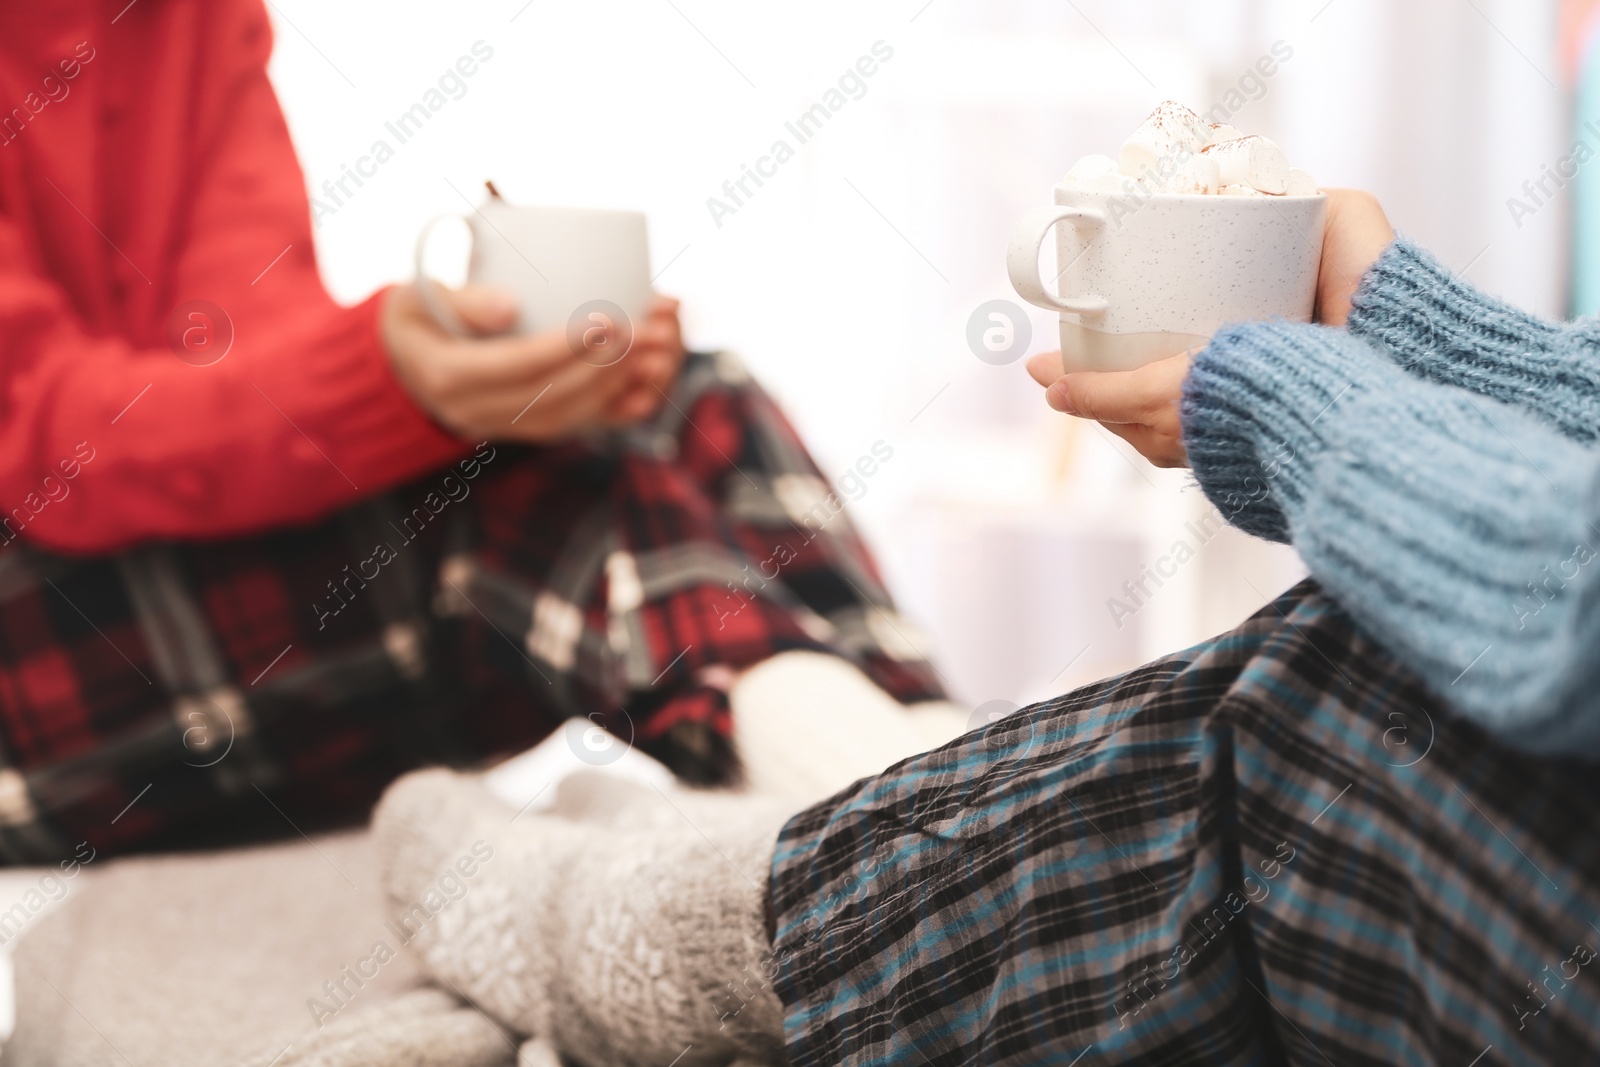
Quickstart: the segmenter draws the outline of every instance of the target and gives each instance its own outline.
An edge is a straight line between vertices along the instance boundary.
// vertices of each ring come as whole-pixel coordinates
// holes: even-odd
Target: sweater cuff
[[[1403,236],[1390,245],[1363,278],[1353,298],[1347,328],[1351,334],[1386,348],[1395,363],[1424,371],[1428,377],[1445,376],[1428,373],[1434,363],[1446,364],[1458,354],[1491,360],[1501,353],[1527,354],[1549,348],[1559,328],[1488,295],[1460,279],[1419,246]]]
[[[330,441],[339,468],[365,493],[384,489],[445,465],[467,452],[468,445],[432,420],[408,394],[395,375],[382,339],[378,321],[386,289],[340,314],[319,344],[320,351],[340,354],[339,358],[312,363],[309,368],[310,385],[325,399],[321,411],[329,423],[318,439]]]
[[[1290,516],[1304,501],[1312,464],[1325,447],[1324,433],[1331,428],[1333,405],[1372,386],[1385,369],[1382,358],[1363,342],[1330,328],[1279,323],[1255,323],[1224,328],[1194,360],[1184,386],[1180,409],[1184,442],[1191,467],[1202,490],[1229,522],[1256,536],[1285,543],[1290,540]]]

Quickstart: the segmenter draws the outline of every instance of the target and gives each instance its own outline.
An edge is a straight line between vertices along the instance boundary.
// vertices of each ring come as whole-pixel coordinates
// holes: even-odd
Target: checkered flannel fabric
[[[218,543],[149,546],[114,558],[68,559],[13,545],[0,551],[0,860],[27,863],[68,855],[83,840],[99,851],[195,844],[359,820],[388,781],[420,763],[473,761],[530,745],[569,721],[574,744],[590,744],[600,723],[619,740],[588,755],[600,763],[635,742],[693,780],[721,781],[736,773],[725,689],[735,670],[787,649],[818,649],[850,658],[895,696],[911,702],[941,695],[910,625],[898,616],[842,505],[779,411],[730,355],[692,355],[660,417],[621,436],[544,450],[483,446],[458,464],[313,526]]]
[[[1600,793],[1592,764],[1540,761],[1511,751],[1445,711],[1308,582],[1224,637],[1111,680],[1031,708],[865,781],[796,817],[781,834],[771,882],[777,934],[769,971],[786,1008],[788,1049],[795,1065],[1156,1064],[1452,1065],[1600,1063]]]

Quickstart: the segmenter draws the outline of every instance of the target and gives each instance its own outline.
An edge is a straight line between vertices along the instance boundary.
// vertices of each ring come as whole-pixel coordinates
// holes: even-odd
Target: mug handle
[[[415,287],[424,308],[439,327],[452,336],[463,338],[471,336],[471,332],[443,295],[443,284],[427,275],[424,263],[427,242],[436,224],[447,219],[464,219],[463,215],[443,214],[431,218],[419,232],[414,253]]]
[[[1102,296],[1090,294],[1072,298],[1062,298],[1043,282],[1039,267],[1039,256],[1044,242],[1055,225],[1070,221],[1084,227],[1105,227],[1107,217],[1094,209],[1057,205],[1046,205],[1026,213],[1014,227],[1009,241],[1007,263],[1010,281],[1017,293],[1025,300],[1039,307],[1087,316],[1103,315],[1109,308],[1109,302]]]

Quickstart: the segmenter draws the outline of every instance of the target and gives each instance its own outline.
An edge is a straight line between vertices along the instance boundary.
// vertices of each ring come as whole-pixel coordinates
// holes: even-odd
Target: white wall
[[[1010,295],[1001,263],[1008,228],[1080,154],[1112,150],[1152,104],[1169,96],[1208,107],[1280,39],[1295,53],[1235,121],[1275,138],[1327,184],[1366,185],[1382,195],[1398,224],[1482,284],[1542,313],[1560,309],[1565,210],[1554,206],[1517,230],[1503,202],[1560,151],[1566,117],[1552,57],[1553,3],[1528,0],[1075,0],[915,0],[770,6],[718,0],[458,3],[274,0],[279,44],[272,68],[314,191],[357,157],[479,39],[495,52],[455,99],[317,231],[324,270],[335,292],[348,300],[407,274],[413,236],[428,216],[462,210],[488,177],[516,201],[628,206],[649,211],[659,288],[683,296],[693,340],[736,347],[789,408],[828,471],[841,470],[881,438],[896,452],[852,510],[877,544],[898,594],[929,629],[957,693],[973,702],[1038,696],[1197,640],[1234,622],[1295,578],[1294,557],[1229,534],[1210,540],[1135,618],[1113,622],[1105,600],[1168,551],[1206,507],[1182,477],[1129,463],[1104,434],[1050,416],[1020,368],[983,365],[966,349],[964,323],[981,301]],[[880,40],[894,51],[864,90],[720,227],[705,204]],[[1049,345],[1051,321],[1034,316],[1035,350]]]

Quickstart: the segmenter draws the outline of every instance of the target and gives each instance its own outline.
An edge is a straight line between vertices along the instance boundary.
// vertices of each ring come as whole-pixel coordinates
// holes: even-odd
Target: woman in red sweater
[[[872,563],[783,418],[729,357],[684,355],[673,301],[658,300],[622,363],[601,369],[574,357],[563,336],[498,336],[513,310],[492,292],[453,293],[456,308],[483,336],[457,341],[432,326],[409,287],[380,292],[353,309],[336,306],[318,280],[304,180],[265,69],[272,38],[261,0],[81,0],[0,11],[0,860],[66,855],[82,839],[113,849],[358,817],[389,778],[423,761],[470,760],[528,745],[574,716],[602,723],[699,780],[732,774],[726,677],[785,648],[844,653],[904,701],[937,695],[926,661],[900,647],[891,656],[873,637],[892,611]],[[800,514],[775,485],[816,487],[823,503]],[[579,430],[616,428],[603,449],[574,442]]]

